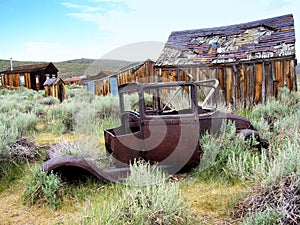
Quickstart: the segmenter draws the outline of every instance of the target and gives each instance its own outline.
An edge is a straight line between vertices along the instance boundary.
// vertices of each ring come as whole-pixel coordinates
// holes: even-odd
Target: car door
[[[199,137],[199,122],[195,96],[196,85],[192,83],[175,82],[173,83],[163,83],[148,86],[143,89],[143,98],[142,113],[141,117],[143,141],[144,143],[143,158],[152,162],[157,162],[162,165],[172,165],[173,172],[177,172],[182,169],[198,165],[200,160]]]

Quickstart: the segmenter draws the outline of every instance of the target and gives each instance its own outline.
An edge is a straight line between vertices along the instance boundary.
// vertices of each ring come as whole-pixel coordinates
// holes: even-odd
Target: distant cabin
[[[71,78],[66,78],[63,80],[66,86],[67,85],[79,85],[82,78],[80,77],[69,77]]]
[[[12,68],[8,68],[7,70],[1,72],[0,81],[0,86],[3,87],[13,89],[20,87],[25,87],[29,89],[38,90],[43,90],[44,86],[43,85],[47,78],[57,77],[58,70],[54,65],[53,63],[39,63],[41,64],[36,64],[17,66]]]
[[[297,63],[295,53],[295,35],[293,15],[289,14],[281,16],[245,23],[228,26],[172,32],[169,37],[162,52],[157,60],[155,64],[155,74],[161,81],[185,80],[189,79],[186,75],[191,74],[195,80],[201,80],[215,78],[219,80],[221,92],[227,104],[234,104],[239,101],[243,103],[244,107],[260,102],[264,103],[269,96],[276,96],[279,88],[285,87],[291,90],[297,90],[297,84],[295,68]]]

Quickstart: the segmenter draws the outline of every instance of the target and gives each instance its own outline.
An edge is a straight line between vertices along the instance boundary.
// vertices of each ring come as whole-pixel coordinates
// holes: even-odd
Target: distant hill
[[[86,75],[89,76],[93,76],[97,75],[104,70],[107,74],[115,72],[128,65],[133,62],[117,60],[101,59],[96,60],[94,59],[87,59],[83,58],[81,59],[75,59],[66,61],[58,62],[52,62],[58,68],[60,77],[63,78]],[[0,71],[6,70],[10,65],[10,60],[0,60]],[[21,61],[13,61],[13,66],[17,66],[21,65],[30,64],[42,63],[44,62]]]

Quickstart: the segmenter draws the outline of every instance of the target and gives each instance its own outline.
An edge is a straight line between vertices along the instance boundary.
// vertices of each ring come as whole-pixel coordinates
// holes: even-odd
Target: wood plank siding
[[[46,81],[48,75],[49,78],[56,77],[57,77],[58,69],[51,63],[43,63],[41,64],[35,64],[18,66],[13,68],[14,69],[8,68],[7,70],[0,72],[1,76],[0,78],[1,80],[1,86],[5,88],[14,89],[23,86],[29,89],[37,90],[41,90],[44,89],[43,83]]]
[[[51,96],[59,99],[60,101],[61,102],[66,99],[66,90],[64,81],[60,78],[48,78],[44,83],[43,85],[45,90],[45,95],[46,97]]]
[[[184,74],[191,74],[195,80],[200,80],[216,78],[220,81],[220,89],[224,96],[225,101],[228,105],[240,102],[246,107],[260,102],[264,103],[270,96],[277,96],[278,88],[286,87],[291,90],[297,90],[297,82],[295,68],[296,64],[295,47],[295,36],[293,15],[289,14],[281,16],[252,22],[221,27],[180,31],[172,32],[161,54],[155,64],[155,73],[163,77],[162,81],[184,80]]]
[[[146,83],[155,82],[155,77],[153,71],[153,66],[155,62],[151,60],[147,60],[139,63],[135,63],[117,72],[100,79],[91,80],[87,81],[89,91],[94,92],[94,94],[99,95],[104,95],[111,94],[111,83],[113,78],[117,79],[117,85],[119,86],[126,83],[135,82]]]

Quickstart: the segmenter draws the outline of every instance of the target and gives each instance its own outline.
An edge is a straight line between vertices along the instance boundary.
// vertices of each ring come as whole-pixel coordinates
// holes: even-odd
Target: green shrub
[[[44,204],[48,205],[51,209],[55,210],[58,206],[60,201],[60,194],[61,182],[57,175],[51,173],[47,175],[45,172],[41,171],[39,167],[35,167],[32,171],[32,172],[27,179],[26,188],[24,192],[23,197],[24,203],[31,205],[38,203]]]
[[[2,159],[7,158],[8,153],[9,155],[10,148],[9,146],[16,141],[19,134],[17,129],[12,127],[10,128],[8,128],[5,124],[1,123],[1,116],[0,119],[0,158]]]
[[[71,88],[67,88],[67,92],[66,90],[67,96],[67,101],[71,101],[82,102],[86,101],[87,102],[91,102],[95,97],[95,95],[90,92],[85,88],[80,88],[82,87],[76,88],[72,88],[73,86]]]
[[[207,133],[200,137],[200,145],[203,151],[203,154],[200,160],[200,164],[198,169],[196,173],[201,179],[208,180],[218,180],[224,182],[230,182],[236,180],[247,180],[254,175],[248,173],[251,173],[252,160],[256,157],[257,153],[251,146],[251,142],[255,140],[250,140],[246,141],[244,137],[236,136],[235,131],[235,124],[229,121],[228,123],[223,123],[220,130],[220,134],[218,136]],[[235,162],[239,162],[236,165]]]
[[[100,118],[110,117],[115,118],[119,117],[120,110],[119,105],[119,98],[116,96],[110,95],[106,95],[108,96],[96,96],[94,103],[94,106],[97,114],[97,118],[102,119]]]
[[[21,88],[13,91],[7,90],[1,92],[0,99],[1,103],[0,114],[0,158],[6,158],[9,153],[10,149],[10,145],[16,141],[18,137],[30,135],[34,134],[36,130],[36,126],[39,121],[39,119],[35,111],[36,104],[35,101],[41,98],[41,93],[31,90],[25,88]]]
[[[226,169],[227,174],[229,177],[237,179],[241,181],[256,181],[260,182],[264,179],[266,174],[269,169],[270,165],[270,158],[269,158],[266,150],[262,149],[262,150],[263,151],[254,153],[248,149],[243,150],[245,151],[238,152],[238,154],[232,153],[228,158],[225,169]]]
[[[299,164],[300,156],[300,140],[299,136],[300,130],[298,122],[300,118],[300,110],[299,92],[291,92],[284,88],[280,90],[278,99],[269,99],[265,105],[260,104],[254,107],[248,115],[255,128],[260,131],[262,137],[268,139],[270,143],[269,149],[255,155],[249,160],[251,164],[247,163],[249,158],[246,153],[242,154],[237,158],[233,157],[230,158],[227,165],[233,173],[237,174],[241,177],[246,177],[255,182],[255,188],[251,188],[250,196],[247,197],[237,209],[241,211],[240,215],[244,216],[247,211],[247,216],[244,220],[243,224],[291,224],[298,224],[299,220],[298,216],[299,202],[295,199],[299,199],[299,184],[300,168]]]
[[[12,187],[13,183],[14,182],[25,174],[26,172],[27,165],[23,162],[25,161],[16,160],[12,161],[1,161],[1,158],[0,160],[0,193]]]
[[[178,183],[172,183],[167,181],[165,175],[160,171],[151,167],[148,163],[135,162],[131,167],[131,173],[125,186],[119,184],[113,194],[109,195],[105,200],[102,199],[91,205],[91,207],[84,217],[83,224],[130,224],[134,225],[145,224],[190,224],[195,221],[190,211],[185,203],[180,199]]]
[[[270,225],[281,224],[280,221],[281,216],[282,218],[282,214],[280,210],[279,209],[275,210],[275,209],[268,207],[265,211],[261,212],[257,212],[253,214],[249,215],[243,220],[242,225]]]
[[[56,98],[51,96],[47,96],[49,97],[46,97],[40,100],[40,104],[45,105],[53,105],[58,104],[60,103],[59,99]]]
[[[119,112],[118,98],[114,96],[93,96],[91,99],[90,93],[86,94],[84,90],[80,89],[83,95],[76,93],[76,96],[65,101],[60,104],[50,108],[47,117],[47,123],[50,130],[54,133],[61,134],[65,132],[73,131],[80,134],[84,133],[89,135],[92,134],[102,134],[103,130],[101,130],[103,122],[108,121],[114,121],[118,122]]]
[[[76,140],[72,141],[63,140],[59,143],[60,147],[59,151],[57,151],[57,155],[73,155],[91,159],[98,160],[101,158],[106,158],[104,147],[97,136],[85,136],[81,135],[76,138]]]
[[[38,117],[34,114],[33,113],[29,113],[27,114],[22,115],[24,116],[19,116],[13,121],[12,122],[11,126],[13,127],[17,127],[19,135],[20,136],[25,136],[33,134],[36,130],[36,126],[39,121]]]
[[[295,138],[299,142],[293,142],[293,143],[288,139],[286,139],[284,144],[282,145],[282,149],[279,150],[276,156],[273,160],[270,160],[270,165],[263,175],[264,179],[262,179],[261,185],[266,187],[273,184],[277,183],[285,176],[289,174],[295,173],[298,176],[300,176],[300,152],[299,143],[300,139],[297,134]]]
[[[76,111],[78,107],[74,102],[64,102],[62,103],[54,106],[50,108],[47,114],[46,121],[47,124],[52,133],[57,134],[61,134],[65,132],[73,131],[74,127],[74,124],[73,115]]]

